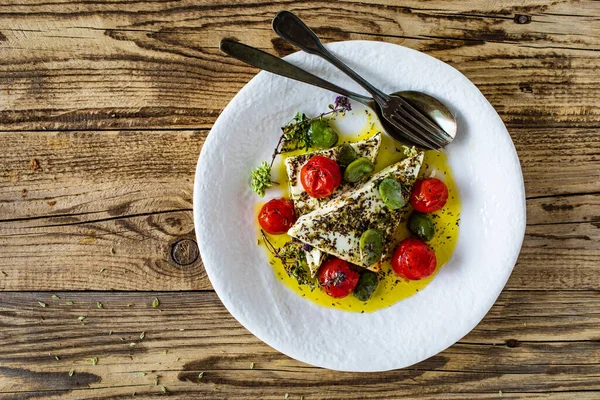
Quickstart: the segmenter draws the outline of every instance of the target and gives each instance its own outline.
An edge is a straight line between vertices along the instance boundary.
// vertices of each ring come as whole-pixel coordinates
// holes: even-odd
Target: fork
[[[236,41],[231,39],[225,38],[220,43],[220,49],[225,53],[245,63],[272,73],[322,88],[342,95],[363,104],[372,110],[379,116],[380,114],[377,104],[372,98],[350,91],[318,77],[284,60],[263,51]],[[436,149],[438,148],[419,140],[411,140],[401,131],[379,118],[387,133],[394,139],[409,145],[415,145],[427,149]]]
[[[416,143],[423,147],[433,149],[440,148],[450,143],[453,138],[423,113],[414,107],[402,97],[395,95],[387,95],[369,83],[325,48],[314,32],[309,28],[294,14],[288,11],[281,11],[274,17],[272,25],[274,31],[285,40],[310,54],[318,55],[335,66],[355,81],[372,95],[384,119],[412,142]]]

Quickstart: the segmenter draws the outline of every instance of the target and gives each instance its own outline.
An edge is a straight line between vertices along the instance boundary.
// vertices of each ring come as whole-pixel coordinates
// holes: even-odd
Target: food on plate
[[[338,164],[339,164],[341,168],[345,168],[351,163],[359,157],[359,153],[355,149],[353,144],[344,143],[338,147],[336,156],[336,160]],[[379,145],[377,145],[377,148],[372,157],[366,157],[370,159],[374,159],[377,154],[377,152]],[[376,139],[380,139],[380,135],[378,135]]]
[[[309,196],[317,199],[321,199],[332,195],[334,191],[341,183],[341,172],[340,167],[333,159],[323,156],[318,155],[313,157],[301,167],[300,179],[303,189]]]
[[[409,220],[409,227],[410,231],[423,241],[430,241],[434,237],[435,233],[435,228],[433,223],[430,217],[426,214],[414,211]]]
[[[332,256],[328,261],[323,264],[319,271],[319,282],[328,295],[335,298],[341,298],[345,297],[355,289],[359,280],[359,273],[351,267],[350,263]]]
[[[355,183],[372,174],[375,168],[374,163],[365,157],[360,157],[350,163],[346,168],[344,172],[344,179],[346,182]]]
[[[309,129],[308,134],[312,143],[314,147],[323,149],[327,149],[334,146],[338,140],[338,136],[336,132],[332,129],[327,119],[319,118],[311,123]]]
[[[408,197],[412,185],[415,180],[423,159],[423,152],[414,156],[389,166],[367,180],[364,184],[342,196],[325,204],[320,208],[300,217],[288,232],[290,236],[321,251],[360,266],[377,271],[385,253],[381,252],[374,257],[361,250],[360,242],[362,233],[370,229],[380,232],[383,248],[387,249],[391,246],[394,234],[399,225],[404,214],[402,210],[389,209],[379,194],[379,184],[385,179],[390,178],[400,182],[405,189],[405,196]]]
[[[375,265],[380,259],[383,254],[384,250],[383,236],[380,230],[376,229],[368,229],[361,234],[359,242],[360,258],[366,265]]]
[[[287,199],[280,198],[278,199],[273,199],[262,206],[258,216],[259,223],[262,229],[268,233],[276,235],[285,233],[289,230],[296,220],[293,202]]]
[[[379,281],[376,273],[369,270],[365,270],[360,273],[360,277],[356,286],[353,292],[354,297],[361,301],[365,302],[370,299],[370,298],[377,288]]]
[[[379,193],[382,200],[389,209],[395,210],[399,209],[405,206],[406,202],[402,192],[402,185],[396,180],[389,178],[384,178],[380,183],[378,187]]]
[[[448,199],[448,190],[445,184],[440,179],[434,178],[418,179],[415,183],[410,199],[411,204],[416,211],[424,213],[430,213],[442,209]]]
[[[366,111],[366,127],[351,135],[340,133],[337,121],[352,109],[348,101],[338,99],[329,111],[314,118],[299,113],[284,127],[270,163],[264,161],[252,174],[251,188],[262,197],[268,191],[278,191],[283,197],[268,201],[258,209],[259,244],[266,247],[277,278],[299,295],[323,306],[358,312],[369,312],[389,306],[416,293],[427,285],[441,267],[449,261],[457,241],[460,210],[458,193],[443,152],[423,151],[402,146],[380,132],[371,115]]]
[[[400,243],[394,252],[392,259],[392,267],[397,274],[411,280],[417,280],[425,278],[433,274],[437,265],[435,254],[431,248],[426,245],[423,241],[415,238],[407,238]]]
[[[319,156],[328,158],[336,162],[340,168],[344,168],[344,162],[351,160],[345,164],[346,166],[355,159],[359,157],[363,157],[373,161],[376,159],[381,143],[382,134],[377,134],[372,137],[364,140],[353,143],[347,143],[330,149],[310,152],[294,156],[290,156],[285,159],[285,164],[289,187],[290,197],[294,202],[298,215],[302,215],[317,209],[322,201],[318,198],[307,193],[300,179],[303,167],[313,158]],[[342,181],[338,188],[330,195],[336,197],[344,193],[356,185],[352,183]]]

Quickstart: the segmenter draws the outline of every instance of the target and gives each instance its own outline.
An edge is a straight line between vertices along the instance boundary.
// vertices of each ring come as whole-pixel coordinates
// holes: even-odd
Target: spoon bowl
[[[422,92],[414,91],[399,91],[390,94],[390,96],[397,96],[401,97],[443,129],[448,135],[451,141],[455,138],[457,131],[457,123],[455,117],[445,105],[437,99]],[[375,104],[367,105],[375,111],[385,131],[389,135],[395,140],[414,146],[421,147],[419,143],[413,142],[403,135],[399,134],[397,128],[390,124],[381,114],[380,108]]]
[[[455,120],[452,114],[445,105],[433,97],[421,92],[411,91],[399,91],[386,96],[393,98],[399,98],[408,105],[408,108],[413,108],[418,112],[445,131],[445,139],[438,144],[422,137],[422,141],[412,140],[413,135],[407,135],[395,125],[389,122],[382,113],[382,109],[373,98],[350,91],[318,77],[284,60],[263,51],[244,44],[231,39],[223,39],[220,44],[220,49],[227,54],[239,60],[269,72],[329,90],[363,104],[375,112],[387,134],[393,139],[402,143],[416,146],[420,148],[436,150],[448,144],[455,137],[457,129]]]
[[[404,92],[400,95],[388,95],[372,85],[328,50],[322,43],[315,33],[292,12],[284,10],[277,13],[272,23],[273,30],[283,39],[304,51],[322,58],[336,67],[360,85],[373,97],[367,101],[363,103],[375,111],[384,126],[393,138],[405,142],[409,142],[426,149],[438,149],[447,145],[454,139],[456,132],[456,121],[450,112],[442,103],[428,95],[417,92]],[[438,124],[438,119],[443,124]]]

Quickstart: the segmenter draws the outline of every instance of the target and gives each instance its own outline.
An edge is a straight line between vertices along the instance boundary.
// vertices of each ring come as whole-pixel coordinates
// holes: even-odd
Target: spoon
[[[273,30],[282,38],[310,54],[318,55],[335,66],[359,84],[372,95],[377,105],[375,109],[383,124],[393,126],[400,130],[413,141],[425,142],[436,147],[442,147],[450,143],[456,135],[456,121],[451,112],[439,100],[420,92],[398,92],[387,95],[374,87],[326,49],[313,31],[309,28],[294,14],[288,11],[280,11],[272,21]]]
[[[258,49],[230,39],[223,39],[220,44],[221,51],[243,62],[266,71],[328,90],[347,97],[364,105],[375,112],[387,134],[395,140],[407,145],[430,149],[438,148],[426,143],[410,140],[405,135],[383,119],[375,102],[372,98],[347,90],[314,75],[284,60]],[[435,121],[441,125],[446,118],[439,110],[437,106],[438,101],[423,93],[406,91],[397,93],[400,95]],[[452,116],[449,110],[447,115]]]

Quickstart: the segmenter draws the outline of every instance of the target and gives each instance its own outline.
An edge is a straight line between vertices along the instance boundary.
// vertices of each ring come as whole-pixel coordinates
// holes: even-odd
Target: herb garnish
[[[288,275],[289,276],[294,278],[301,285],[308,285],[313,291],[317,286],[316,282],[310,277],[307,269],[306,254],[302,243],[294,240],[288,242],[279,248],[275,247],[269,240],[264,232],[261,229],[261,234],[268,250],[277,258],[281,261]]]
[[[160,304],[159,300],[158,298],[154,298],[153,303],[152,301],[152,306],[153,308],[157,308]]]
[[[329,116],[329,118],[333,117],[351,110],[351,105],[349,99],[343,96],[337,96],[334,103],[329,105],[330,111],[323,113],[318,116],[313,118],[308,118],[304,113],[297,113],[291,121],[281,128],[282,132],[272,156],[270,164],[264,161],[251,172],[251,187],[253,191],[261,197],[264,197],[266,189],[277,183],[272,181],[271,176],[271,171],[275,160],[278,154],[284,153],[300,149],[308,150],[313,144],[309,132],[310,125],[314,121]]]
[[[271,188],[273,183],[271,179],[271,167],[265,160],[256,169],[251,172],[251,187],[254,192],[261,197],[264,197],[266,189]]]
[[[304,113],[297,113],[294,118],[283,127],[281,128],[283,133],[276,149],[275,148],[274,157],[278,154],[292,151],[300,149],[307,150],[313,145],[311,137],[308,133],[311,122],[322,117],[327,114],[322,114],[318,117],[309,119]],[[328,115],[334,111],[331,111],[327,113]]]

